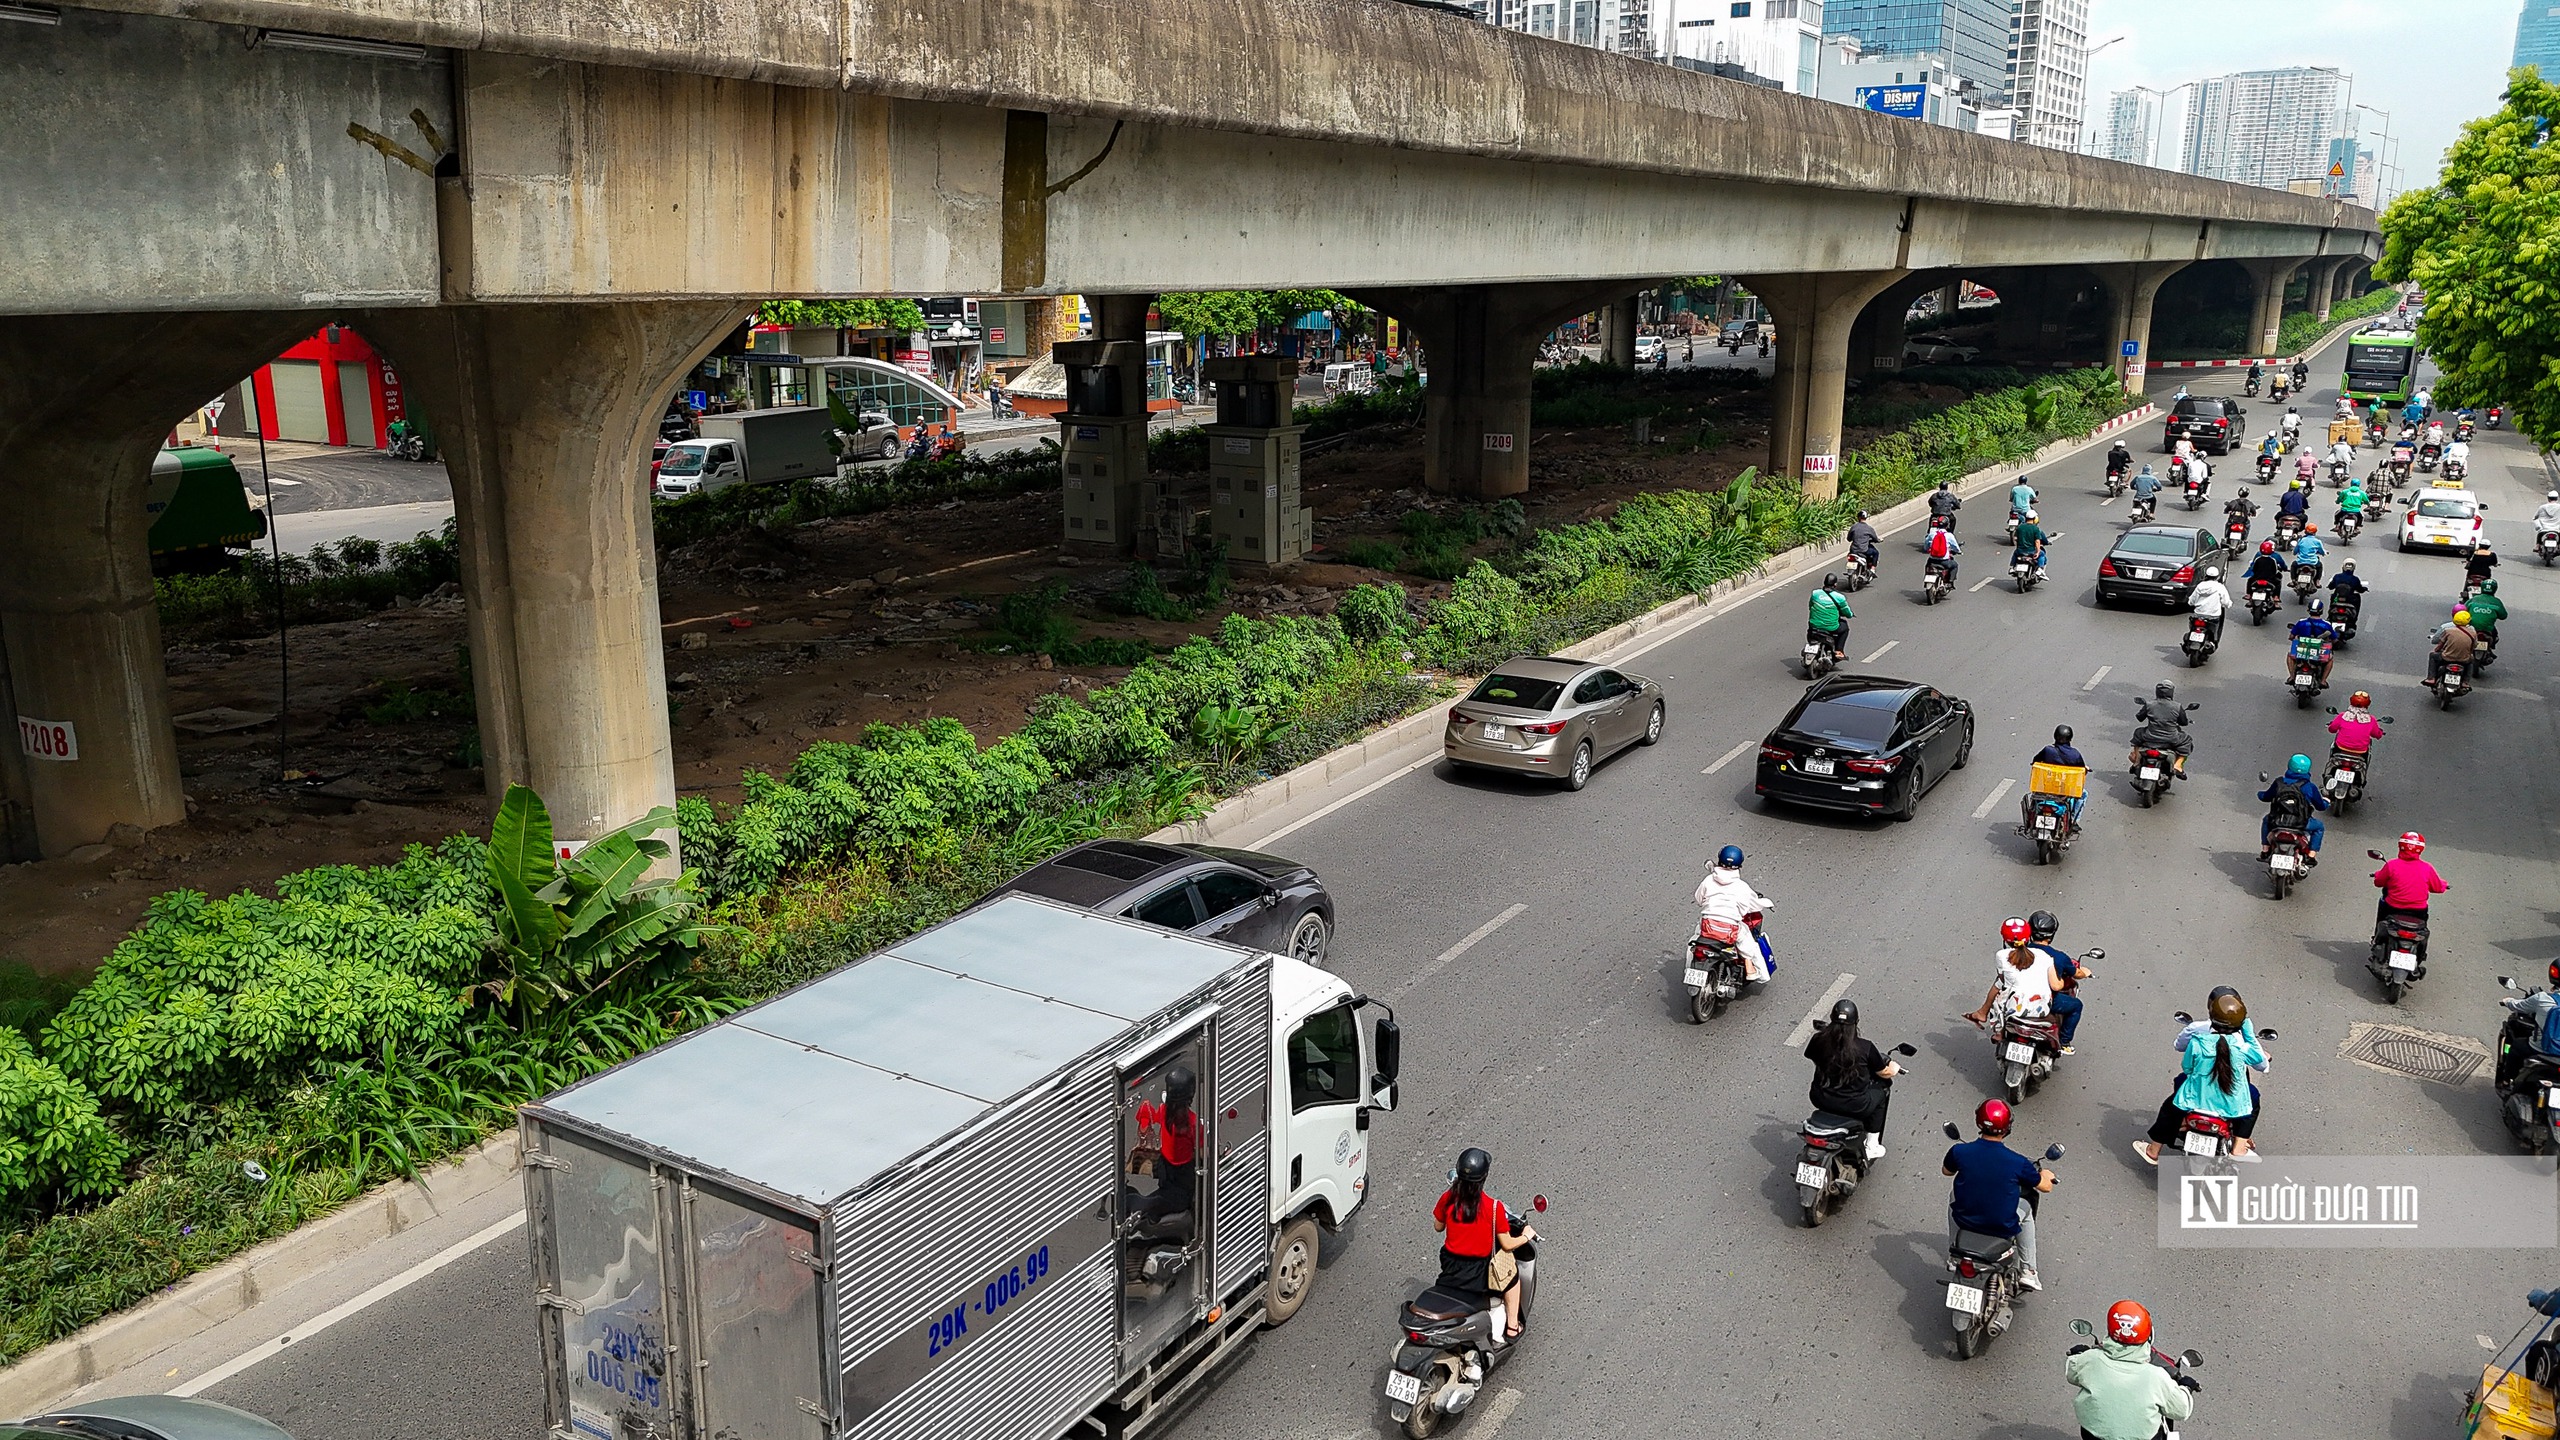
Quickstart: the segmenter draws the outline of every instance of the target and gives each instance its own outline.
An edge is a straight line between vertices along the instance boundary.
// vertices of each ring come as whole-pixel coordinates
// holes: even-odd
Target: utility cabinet
[[[1270,566],[1302,558],[1312,544],[1312,513],[1301,504],[1301,444],[1306,427],[1294,423],[1294,362],[1284,357],[1253,356],[1208,361],[1203,376],[1217,386],[1217,422],[1204,426],[1211,479],[1211,537],[1224,545],[1231,563]]]
[[[1060,418],[1063,480],[1064,543],[1071,549],[1115,555],[1133,554],[1142,518],[1142,486],[1146,476],[1148,422],[1143,345],[1125,341],[1082,341],[1057,344],[1054,351],[1067,377],[1067,406]]]

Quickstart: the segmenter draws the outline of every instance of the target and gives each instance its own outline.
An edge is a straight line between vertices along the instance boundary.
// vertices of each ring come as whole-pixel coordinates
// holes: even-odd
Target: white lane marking
[[[1977,592],[1992,582],[1998,575],[1990,575],[1984,577],[1968,588],[1969,592]]]
[[[2112,666],[2101,666],[2086,683],[2081,687],[2084,693],[2095,689],[2111,671]]]
[[[1400,997],[1415,986],[1432,977],[1527,908],[1524,903],[1514,903],[1492,919],[1486,922],[1440,954],[1428,965],[1413,975],[1396,990],[1390,998]]]
[[[1758,743],[1752,740],[1744,740],[1734,746],[1718,758],[1700,773],[1708,775],[1714,774]]]
[[[522,1209],[289,1331],[166,1392],[172,1395],[190,1398],[276,1355],[299,1341],[305,1341],[524,1225],[527,1216]]]
[[[2014,778],[2001,780],[1985,799],[1972,813],[1972,818],[1979,820],[1987,817],[2014,785]]]
[[[1787,1049],[1799,1049],[1810,1040],[1816,1021],[1827,1018],[1831,1008],[1853,984],[1856,978],[1854,974],[1843,973],[1835,980],[1782,1043]]]
[[[2111,495],[2107,498],[2101,501],[2101,508],[2105,508],[2112,505],[2117,497]]]
[[[1869,664],[1874,662],[1890,650],[1898,646],[1899,640],[1889,642],[1863,658],[1861,664]]]
[[[1489,1402],[1480,1418],[1471,1431],[1482,1440],[1489,1440],[1515,1411],[1524,1398],[1522,1392],[1516,1388],[1506,1387]]]
[[[1303,827],[1325,818],[1336,811],[1375,792],[1383,787],[1443,758],[1442,752],[1436,748],[1433,752],[1354,792],[1327,804],[1312,813],[1259,838],[1251,843],[1259,845],[1274,844]]]

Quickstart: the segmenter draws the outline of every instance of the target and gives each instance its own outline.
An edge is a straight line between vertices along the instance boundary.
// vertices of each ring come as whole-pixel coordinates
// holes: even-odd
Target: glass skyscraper
[[[2007,95],[2009,77],[2007,54],[2011,19],[2011,0],[1828,0],[1823,12],[1823,34],[1856,36],[1864,53],[1893,55],[1932,52],[1946,56],[1956,77],[1973,83],[1984,98],[1994,100]]]
[[[2560,80],[2560,4],[2549,0],[2527,0],[2520,13],[2512,62],[2513,66],[2535,66],[2546,81]]]

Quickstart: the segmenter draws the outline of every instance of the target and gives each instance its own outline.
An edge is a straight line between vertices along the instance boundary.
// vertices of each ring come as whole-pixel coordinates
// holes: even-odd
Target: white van
[[[704,438],[674,442],[656,465],[652,478],[652,494],[670,499],[703,491],[717,490],[743,482],[745,471],[743,457],[737,444],[731,439]]]
[[[1339,394],[1347,390],[1358,393],[1369,393],[1374,387],[1374,371],[1367,362],[1351,361],[1328,363],[1323,374],[1323,388],[1327,394]]]

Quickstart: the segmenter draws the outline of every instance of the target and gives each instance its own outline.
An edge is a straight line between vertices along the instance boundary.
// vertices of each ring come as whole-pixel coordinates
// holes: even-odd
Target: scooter
[[[1944,1304],[1956,1334],[1959,1357],[1969,1359],[1980,1355],[2012,1325],[2024,1264],[2015,1238],[1960,1231],[1950,1251]],[[2048,1164],[2061,1160],[2066,1148],[2056,1143],[2045,1148],[2042,1159]],[[1950,1140],[1962,1140],[1962,1132],[1951,1122],[1943,1128]],[[2037,1205],[2038,1195],[2031,1191],[2025,1196],[2030,1207]]]
[[[1815,1228],[1854,1192],[1876,1161],[1868,1154],[1866,1125],[1857,1118],[1816,1109],[1801,1127],[1802,1144],[1794,1172],[1802,1220],[1807,1228]],[[1901,1042],[1885,1053],[1898,1057],[1911,1057],[1918,1053],[1913,1045]],[[1816,1021],[1817,1032],[1828,1022]]]
[[[2280,588],[2274,579],[2252,578],[2245,583],[2244,602],[2254,624],[2263,624],[2266,618],[2281,605]]]
[[[2019,826],[2018,834],[2031,836],[2035,844],[2038,865],[2056,864],[2076,839],[2077,826],[2067,795],[2037,793],[2030,796],[2029,817]]]
[[[2137,525],[2149,523],[2155,518],[2157,505],[2157,491],[2152,494],[2137,496],[2132,503],[2129,513],[2131,523]]]
[[[2412,985],[2425,974],[2431,926],[2425,911],[2386,910],[2375,924],[2366,966],[2380,983],[2386,1000],[2396,1005]],[[2385,858],[2370,849],[2367,856],[2378,861]]]
[[[2548,1154],[2560,1136],[2560,1055],[2544,1048],[2543,1037],[2549,1033],[2549,1018],[2560,1002],[2551,992],[2522,985],[2503,974],[2496,979],[2501,989],[2514,992],[2499,1002],[2507,1017],[2502,1022],[2494,1071],[2494,1080],[2502,1121],[2517,1144],[2534,1155]]]
[[[2260,393],[2262,386],[2262,378],[2258,375],[2249,375],[2244,381],[2244,397],[2256,397]]]
[[[1934,605],[1950,597],[1952,590],[1952,580],[1945,567],[1934,561],[1924,563],[1924,580],[1920,603]]]
[[[2199,469],[2190,467],[2183,482],[2182,491],[2187,507],[2191,512],[2201,508],[2206,501],[2209,481]]]
[[[2306,602],[2316,593],[2320,582],[2320,568],[2314,562],[2297,562],[2291,569],[2291,585],[2297,599]]]
[[[2125,492],[2128,482],[2129,460],[2120,461],[2110,458],[2103,485],[2105,495],[2110,499],[2119,497]]]
[[[2008,1103],[2014,1107],[2023,1103],[2030,1089],[2054,1074],[2061,1052],[2058,1017],[2007,1016],[1998,1018],[1989,1032],[2002,1065],[2003,1085]],[[2095,947],[2076,958],[2081,965],[2104,959],[2106,951]]]
[[[2449,711],[2455,700],[2470,693],[2472,688],[2470,673],[2471,665],[2465,662],[2448,660],[2443,663],[2442,672],[2434,687],[2440,711]]]
[[[2297,802],[2299,812],[2289,812],[2269,828],[2266,834],[2264,863],[2273,898],[2279,901],[2286,899],[2295,885],[2309,873],[2314,863],[2308,826],[2309,807],[2307,802]],[[2263,773],[2259,776],[2263,786],[2269,782],[2271,777]]]
[[[1690,955],[1682,975],[1692,1023],[1703,1024],[1740,995],[1748,980],[1749,968],[1740,947],[1746,944],[1756,945],[1761,916],[1754,912],[1738,927],[1728,916],[1701,915],[1698,933],[1690,939]]]
[[[2329,618],[2339,632],[2338,640],[2341,645],[2353,639],[2361,607],[2360,592],[2349,590],[2340,590],[2332,593]]]
[[[2341,545],[2351,544],[2361,530],[2363,523],[2362,510],[2341,511],[2336,518],[2334,526],[2336,538]]]
[[[2556,561],[2560,561],[2560,531],[2542,530],[2537,532],[2535,551],[2549,569]]]
[[[2446,459],[2441,466],[2441,474],[2446,482],[2458,484],[2467,480],[2467,464],[2461,460]]]
[[[2261,452],[2256,463],[2257,480],[2262,484],[2273,484],[2279,462],[2276,454]]]
[[[2012,559],[2012,576],[2019,594],[2028,594],[2041,579],[2034,559]]]
[[[2417,457],[2417,469],[2422,473],[2431,473],[2437,470],[2441,453],[2440,448],[2432,443],[2420,447]]]
[[[2502,428],[2504,416],[2502,407],[2492,406],[2487,410],[2485,420],[2486,428],[2493,430]]]
[[[2370,780],[2371,752],[2358,753],[2338,749],[2333,744],[2321,782],[2322,791],[2330,800],[2334,810],[2343,819],[2355,804],[2363,799]],[[2392,717],[2382,717],[2385,725],[2394,723]],[[2329,714],[2338,714],[2336,707],[2329,707]]]
[[[1818,632],[1810,632],[1804,643],[1800,654],[1806,680],[1817,681],[1837,667],[1837,658],[1829,641]]]
[[[1432,1286],[1401,1307],[1399,1322],[1405,1337],[1396,1348],[1385,1387],[1391,1417],[1415,1440],[1433,1436],[1443,1422],[1463,1413],[1482,1392],[1489,1375],[1517,1352],[1519,1342],[1499,1340],[1508,1323],[1498,1297],[1442,1290]],[[1533,1241],[1511,1252],[1517,1261],[1522,1320],[1533,1310],[1536,1285],[1536,1245]],[[1511,1217],[1510,1232],[1517,1237],[1526,1228],[1524,1216]],[[1539,1194],[1531,1203],[1538,1214],[1547,1210],[1546,1198]]]
[[[2188,1111],[2182,1116],[2178,1149],[2187,1156],[2199,1160],[2229,1160],[2235,1153],[2235,1136],[2229,1118]],[[2279,1033],[2274,1027],[2257,1027],[2254,1032],[2261,1043],[2277,1039]],[[2173,1011],[2173,1018],[2183,1027],[2194,1024],[2194,1017],[2186,1011]]]
[[[2183,637],[2182,646],[2191,668],[2201,668],[2218,647],[2218,643],[2213,637],[2209,620],[2202,615],[2191,615],[2187,634]]]
[[[1853,550],[1847,557],[1845,573],[1845,589],[1852,593],[1864,590],[1872,584],[1874,576],[1874,566],[1863,553]]]
[[[2173,1356],[2154,1348],[2151,1353],[2152,1362],[2167,1370],[2178,1384],[2192,1393],[2200,1390],[2200,1385],[2186,1371],[2204,1366],[2204,1357],[2192,1347]],[[2067,1353],[2075,1355],[2092,1348],[2099,1338],[2096,1328],[2088,1321],[2076,1319],[2072,1323],[2073,1332],[2082,1338],[2083,1343],[2072,1346]],[[2163,1427],[2155,1436],[2155,1440],[2178,1440],[2180,1433],[2177,1422],[2164,1420]]]
[[[2328,464],[2328,479],[2333,488],[2342,486],[2349,472],[2349,466],[2345,461],[2333,459]]]
[[[2275,538],[2280,549],[2289,549],[2293,541],[2299,538],[2306,524],[2304,515],[2291,512],[2279,511],[2275,521]]]
[[[2247,515],[2233,514],[2227,518],[2225,531],[2227,551],[2233,555],[2240,555],[2246,552],[2252,523]]]
[[[2138,803],[2144,808],[2150,808],[2170,793],[2174,775],[2174,756],[2170,751],[2143,746],[2139,751],[2134,772],[2134,786]]]

